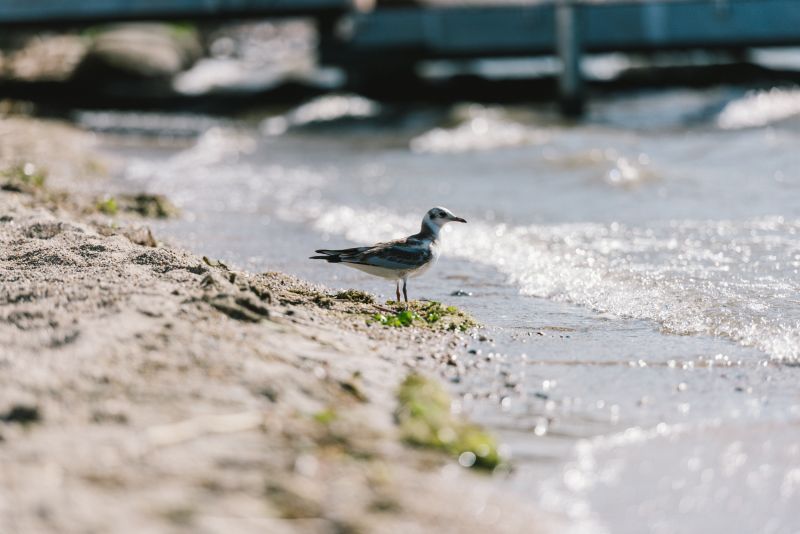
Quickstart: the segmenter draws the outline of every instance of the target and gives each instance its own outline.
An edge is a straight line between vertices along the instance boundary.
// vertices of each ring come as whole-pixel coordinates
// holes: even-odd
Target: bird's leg
[[[396,283],[396,301],[399,305],[400,301],[400,289],[399,280],[397,280]]]
[[[406,286],[407,284],[407,280],[405,279],[403,279],[403,293],[404,299],[406,303],[406,308],[408,308],[408,303],[407,290]],[[399,300],[399,295],[398,297],[398,302]]]

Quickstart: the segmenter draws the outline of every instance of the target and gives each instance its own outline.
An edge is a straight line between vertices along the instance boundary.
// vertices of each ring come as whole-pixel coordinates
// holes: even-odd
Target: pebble
[[[42,418],[40,410],[37,405],[21,404],[15,404],[9,408],[6,412],[0,414],[0,421],[11,423],[29,424],[40,421]]]

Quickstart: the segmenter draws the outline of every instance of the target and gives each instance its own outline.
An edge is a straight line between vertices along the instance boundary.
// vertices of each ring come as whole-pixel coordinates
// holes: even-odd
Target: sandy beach
[[[551,13],[507,7],[540,0],[438,0],[358,2],[359,14],[336,0],[226,6],[185,0],[185,15],[157,2],[125,2],[112,6],[21,4],[4,12],[0,42],[0,534],[323,533],[800,534],[800,445],[800,51],[786,0],[748,19],[748,5],[694,6],[709,24],[684,35],[669,24],[692,13],[653,6],[646,22],[629,19],[641,6],[556,10],[556,48],[544,45]],[[308,256],[413,236],[436,206],[454,214],[435,240],[436,266],[408,282],[408,309],[391,280]],[[663,22],[654,41],[631,36],[604,44],[597,28],[617,26],[649,32]],[[741,23],[761,36],[731,30]]]
[[[398,387],[412,373],[435,378],[453,348],[464,345],[470,334],[422,327],[388,328],[367,319],[379,305],[351,300],[285,274],[236,272],[219,262],[158,243],[141,216],[121,213],[110,219],[96,198],[111,186],[102,177],[106,163],[93,152],[91,137],[62,124],[18,118],[2,120],[4,136],[0,137],[4,181],[0,207],[0,531],[20,533],[157,532],[529,532],[545,532],[545,518],[506,492],[495,477],[461,467],[451,454],[407,445],[398,424]],[[46,181],[31,178],[46,169]]]

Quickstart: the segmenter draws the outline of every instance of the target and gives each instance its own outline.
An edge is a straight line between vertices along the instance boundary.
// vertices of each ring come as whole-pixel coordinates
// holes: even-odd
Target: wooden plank
[[[554,30],[554,14],[551,6],[532,6],[528,7],[479,7],[419,9],[413,8],[395,8],[353,16],[354,30],[346,45],[350,48],[362,50],[388,48],[399,48],[423,50],[437,56],[480,55],[528,50],[540,53],[553,51]]]
[[[351,0],[0,0],[0,24],[21,24],[134,20],[156,19],[161,20],[218,18],[229,17],[244,18],[261,17],[275,15],[311,15],[323,12],[344,12],[352,7]]]
[[[589,3],[580,5],[580,33],[584,50],[590,52],[637,51],[696,48],[736,48],[750,46],[777,46],[800,45],[800,0],[651,0],[644,2]],[[359,53],[385,53],[386,49],[402,49],[426,58],[550,55],[555,53],[554,9],[552,4],[521,6],[414,8],[392,8],[353,16],[353,33],[343,45],[348,51]]]
[[[585,23],[582,29],[587,50],[602,52],[608,51],[649,50],[684,48],[716,48],[758,46],[776,46],[800,44],[800,3],[795,0],[728,0],[724,2],[714,1],[693,0],[678,2],[657,2],[621,4],[605,6],[586,6]],[[616,21],[616,28],[610,27],[608,19]]]

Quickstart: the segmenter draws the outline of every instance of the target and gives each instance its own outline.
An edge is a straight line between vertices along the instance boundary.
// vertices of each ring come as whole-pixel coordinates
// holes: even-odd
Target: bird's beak
[[[453,221],[458,222],[465,223],[467,222],[464,218],[458,217],[453,217],[452,220]]]

